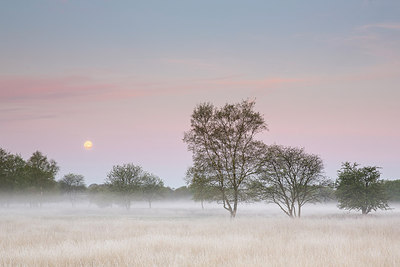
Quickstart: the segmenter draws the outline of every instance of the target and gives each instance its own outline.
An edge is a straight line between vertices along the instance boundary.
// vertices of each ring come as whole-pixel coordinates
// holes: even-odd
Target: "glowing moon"
[[[89,150],[93,147],[93,143],[92,142],[88,140],[88,142],[87,140],[84,144],[84,148],[87,150]]]

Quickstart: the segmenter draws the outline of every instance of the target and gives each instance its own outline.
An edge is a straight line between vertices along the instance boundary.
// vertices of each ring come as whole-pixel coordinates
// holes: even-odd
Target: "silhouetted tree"
[[[110,191],[110,186],[106,184],[92,184],[88,186],[88,190],[87,190],[90,204],[91,203],[95,203],[94,204],[101,208],[104,208],[112,206],[113,202],[113,197]]]
[[[357,163],[352,163],[346,162],[342,164],[342,168],[338,172],[338,177],[336,181],[336,195],[339,202],[338,206],[340,209],[355,210],[361,210],[362,214],[367,214],[372,210],[376,211],[378,209],[388,209],[389,207],[387,203],[388,198],[384,187],[383,180],[379,180],[380,176],[379,167],[374,166],[370,166],[359,168]]]
[[[163,181],[158,177],[152,174],[148,173],[144,173],[144,174],[141,179],[140,190],[143,195],[143,196],[147,201],[150,209],[151,207],[152,201],[157,197],[159,197],[162,193],[162,189],[164,185]]]
[[[25,168],[26,162],[18,155],[14,155],[0,148],[0,195],[6,205],[9,206],[12,197],[15,192],[20,190],[21,186],[25,178]]]
[[[130,163],[126,164],[113,166],[113,168],[107,176],[106,182],[110,187],[111,190],[118,193],[122,195],[125,208],[129,210],[131,205],[132,196],[137,193],[140,188],[143,176],[146,174],[141,167]]]
[[[385,180],[384,183],[385,190],[389,201],[398,202],[400,202],[400,180]]]
[[[314,202],[319,200],[319,190],[328,183],[322,175],[323,167],[323,162],[319,156],[305,153],[304,148],[288,147],[277,145],[268,146],[264,168],[264,173],[252,183],[252,190],[256,191],[259,198],[270,201],[278,205],[284,213],[291,217],[301,217],[301,209],[303,205],[309,202]]]
[[[249,101],[245,101],[235,104],[227,104],[220,109],[207,102],[196,107],[191,117],[191,129],[185,133],[183,141],[188,144],[188,148],[193,154],[193,167],[206,170],[215,181],[214,183],[220,192],[223,206],[230,214],[232,218],[236,216],[238,203],[241,199],[247,183],[251,177],[259,173],[264,157],[265,146],[263,142],[255,140],[255,135],[267,129],[266,124],[261,114],[254,111],[255,102]]]
[[[204,201],[220,200],[219,195],[220,195],[217,187],[213,184],[216,180],[207,176],[207,174],[201,170],[192,167],[187,170],[185,179],[188,186],[193,195],[193,199],[196,201],[200,201],[202,209],[204,210]]]
[[[84,180],[84,176],[83,175],[68,173],[70,174],[65,174],[63,178],[59,180],[60,190],[68,195],[71,202],[72,206],[74,206],[77,196],[78,193],[83,191],[87,188],[86,187]]]
[[[42,203],[42,199],[43,193],[46,189],[50,189],[56,184],[55,177],[59,169],[56,162],[53,160],[49,160],[40,152],[36,150],[26,163],[26,174],[25,185],[29,191],[35,193],[39,193],[39,205],[43,204]],[[31,201],[31,206],[33,203]]]

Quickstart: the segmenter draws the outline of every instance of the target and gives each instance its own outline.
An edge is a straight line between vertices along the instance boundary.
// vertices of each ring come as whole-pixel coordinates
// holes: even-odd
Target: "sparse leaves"
[[[265,162],[263,169],[263,173],[258,180],[253,181],[251,188],[254,195],[260,199],[271,201],[279,206],[284,213],[291,217],[301,217],[301,209],[303,205],[309,202],[314,202],[319,200],[319,189],[328,183],[322,175],[323,167],[323,163],[319,156],[305,153],[304,148],[288,147],[277,145],[268,146]]]
[[[206,174],[210,184],[219,190],[223,207],[230,212],[231,217],[235,217],[238,203],[245,192],[246,184],[252,176],[257,175],[261,169],[264,157],[265,147],[264,143],[255,140],[255,135],[267,129],[266,123],[260,113],[254,111],[255,102],[249,101],[242,101],[241,103],[233,104],[227,104],[221,108],[218,108],[209,103],[205,103],[196,107],[192,115],[191,122],[191,129],[185,133],[183,141],[187,143],[189,152],[190,150],[193,154],[194,169],[201,170]]]

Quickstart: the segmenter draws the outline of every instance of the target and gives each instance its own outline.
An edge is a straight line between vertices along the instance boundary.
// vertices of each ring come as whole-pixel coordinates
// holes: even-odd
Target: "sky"
[[[113,165],[133,163],[163,179],[166,185],[174,188],[185,185],[184,178],[186,170],[192,163],[191,154],[182,140],[184,132],[189,130],[191,114],[196,105],[207,101],[219,106],[248,99],[256,101],[256,110],[262,113],[270,130],[256,137],[266,143],[304,147],[306,152],[319,155],[324,161],[326,175],[334,180],[342,162],[348,161],[366,165],[380,166],[383,179],[400,179],[400,0],[278,1],[250,1],[219,0],[187,1],[36,0],[5,0],[0,2],[0,147],[28,159],[36,149],[57,162],[60,167],[57,179],[68,173],[83,174],[87,184],[104,182]],[[87,140],[94,142],[92,150],[84,150],[83,143]]]

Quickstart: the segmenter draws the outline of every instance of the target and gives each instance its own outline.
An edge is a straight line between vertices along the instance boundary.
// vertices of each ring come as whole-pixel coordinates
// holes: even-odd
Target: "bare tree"
[[[236,215],[238,203],[244,196],[246,185],[250,178],[259,173],[264,158],[265,146],[263,142],[255,140],[255,135],[267,129],[263,116],[259,113],[254,111],[255,102],[249,101],[242,101],[241,103],[233,104],[227,104],[221,108],[218,108],[209,103],[205,103],[196,107],[191,117],[191,129],[185,133],[183,141],[188,144],[188,150],[193,152],[193,157],[194,167],[200,169],[206,169],[213,179],[213,183],[219,190],[223,206],[230,214],[233,219]]]
[[[257,190],[257,195],[262,199],[271,201],[278,205],[284,213],[291,217],[301,217],[301,209],[303,205],[309,202],[314,202],[318,200],[320,187],[328,185],[327,181],[322,174],[323,168],[323,164],[322,160],[319,156],[305,153],[304,148],[288,147],[277,145],[273,145],[268,147],[264,169],[264,174],[257,179],[253,184],[253,189]]]

